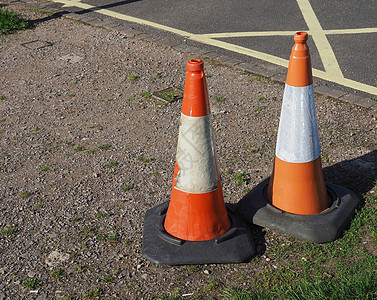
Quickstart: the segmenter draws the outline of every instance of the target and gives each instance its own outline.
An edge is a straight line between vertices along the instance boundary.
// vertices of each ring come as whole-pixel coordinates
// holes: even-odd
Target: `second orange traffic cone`
[[[243,217],[250,222],[292,235],[301,239],[313,242],[326,242],[335,240],[341,233],[349,221],[358,202],[357,196],[346,188],[325,182],[322,170],[320,145],[318,135],[310,55],[307,43],[308,36],[306,32],[297,32],[294,37],[295,42],[291,53],[284,93],[277,139],[274,168],[271,178],[263,182],[254,189],[239,202],[238,207]]]
[[[216,162],[206,79],[203,70],[204,63],[199,60],[190,60],[187,64],[187,69],[180,124],[176,159],[170,203],[165,203],[150,210],[146,213],[144,225],[143,248],[143,256],[156,263],[173,265],[180,264],[219,263],[227,263],[242,262],[250,259],[255,252],[250,232],[247,226],[234,211],[234,206],[225,205],[222,192],[220,175]]]
[[[268,192],[268,197],[271,204],[284,211],[297,214],[306,215],[320,213],[329,207],[330,203],[327,193],[321,165],[321,153],[317,127],[311,64],[309,49],[306,43],[308,36],[306,32],[297,32],[294,37],[295,44],[292,49],[288,70],[282,106],[277,139],[275,158],[273,174],[269,183]],[[305,194],[305,200],[302,199]]]

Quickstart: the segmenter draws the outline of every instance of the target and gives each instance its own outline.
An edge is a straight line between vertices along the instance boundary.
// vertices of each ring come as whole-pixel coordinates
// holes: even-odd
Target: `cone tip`
[[[300,43],[305,44],[308,39],[308,35],[307,32],[297,32],[294,36],[294,40],[296,43]]]
[[[188,60],[187,67],[187,71],[191,71],[193,72],[198,71],[202,71],[204,68],[204,62],[199,59],[193,59],[189,61]]]

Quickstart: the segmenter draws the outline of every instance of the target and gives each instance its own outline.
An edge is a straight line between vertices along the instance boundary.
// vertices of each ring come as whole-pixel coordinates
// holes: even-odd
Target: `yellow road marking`
[[[316,15],[311,6],[309,0],[296,0],[299,6],[305,20],[309,28],[309,30],[318,50],[320,56],[324,67],[327,73],[331,73],[333,75],[343,77],[343,75],[339,66],[337,60],[329,42]]]
[[[256,37],[265,36],[263,37],[270,36],[293,36],[296,32],[301,30],[298,30],[294,31],[271,31],[249,32],[230,32],[218,33],[198,34],[194,35],[197,36],[209,38],[221,38],[244,37]],[[358,28],[356,29],[341,29],[327,30],[323,30],[326,35],[333,34],[342,34],[340,35],[349,34],[377,33],[377,28]],[[310,35],[312,35],[312,33],[309,29],[305,31]]]
[[[115,12],[107,9],[99,9],[94,6],[87,4],[74,0],[52,0],[50,1],[64,4],[63,7],[76,7],[84,9],[89,10],[121,20],[137,23],[143,25],[145,25],[162,30],[176,34],[185,37],[191,36],[191,33],[174,28],[153,22],[134,17]]]
[[[250,49],[222,41],[216,40],[213,38],[239,37],[248,36],[291,36],[297,31],[282,31],[250,32],[228,33],[200,34],[195,34],[153,22],[130,16],[104,9],[98,9],[94,6],[74,0],[50,0],[53,2],[62,3],[64,7],[74,6],[80,8],[89,10],[118,19],[152,27],[158,29],[173,33],[194,41],[213,46],[266,61],[286,68],[288,67],[288,60],[280,58],[276,56]],[[310,29],[308,33],[316,37],[315,40],[317,47],[325,66],[325,71],[323,71],[313,68],[313,75],[319,78],[361,91],[377,95],[377,87],[372,86],[355,81],[350,79],[344,78],[337,63],[335,56],[326,38],[325,34],[345,34],[368,33],[373,33],[377,32],[377,28],[326,30],[322,29],[310,5],[310,10],[307,5],[309,1],[303,0],[296,0],[301,3],[304,9],[303,15]],[[320,47],[328,45],[326,49]],[[335,67],[332,66],[335,60]]]

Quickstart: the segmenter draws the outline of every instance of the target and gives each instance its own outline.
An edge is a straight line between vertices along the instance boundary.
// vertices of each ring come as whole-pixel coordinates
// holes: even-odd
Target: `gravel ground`
[[[0,139],[0,299],[54,299],[65,296],[75,299],[86,297],[137,299],[188,294],[219,297],[218,290],[223,286],[248,287],[248,281],[240,279],[244,276],[258,276],[259,272],[283,263],[268,258],[268,247],[293,239],[264,229],[253,227],[258,255],[251,263],[223,265],[181,266],[158,266],[145,260],[141,254],[144,215],[147,210],[169,199],[174,164],[181,103],[164,104],[147,94],[172,86],[184,86],[186,62],[197,56],[117,33],[60,18],[39,23],[32,29],[0,37]],[[236,203],[249,190],[271,174],[281,102],[284,86],[201,57],[205,61],[217,155],[222,176],[225,202]],[[316,95],[316,103],[325,177],[334,183],[345,185],[361,195],[372,188],[367,178],[376,178],[376,135],[377,129],[376,112]],[[47,16],[29,9],[11,6],[29,19],[40,19]],[[234,176],[243,171],[242,180],[238,186]]]

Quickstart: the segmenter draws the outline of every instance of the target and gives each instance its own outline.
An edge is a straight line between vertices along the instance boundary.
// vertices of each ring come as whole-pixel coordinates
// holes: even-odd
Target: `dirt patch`
[[[251,263],[232,265],[215,265],[171,267],[154,265],[141,256],[143,218],[146,210],[169,199],[175,156],[181,101],[168,104],[150,98],[151,93],[173,86],[183,87],[186,62],[196,56],[106,30],[60,18],[39,23],[35,28],[0,37],[1,62],[0,91],[0,229],[5,230],[0,238],[0,296],[11,299],[32,297],[49,298],[64,296],[75,298],[99,294],[104,298],[136,299],[181,294],[218,296],[219,287],[228,285],[249,287],[247,278],[257,276],[258,272],[282,263],[269,259],[268,247],[291,239],[254,227],[258,256]],[[222,175],[225,201],[235,203],[247,192],[271,174],[279,115],[284,86],[264,80],[242,71],[205,60],[217,154]],[[360,194],[369,190],[376,175],[376,112],[329,99],[316,97],[318,122],[324,160],[325,174],[334,183],[346,185]],[[46,17],[32,10],[12,6],[31,20]],[[38,291],[31,293],[22,283],[30,277],[38,279]],[[59,254],[56,263],[46,263],[54,252]],[[30,47],[33,41],[48,43],[46,47]],[[243,181],[234,180],[237,172],[245,172]],[[62,271],[52,273],[57,265]]]

